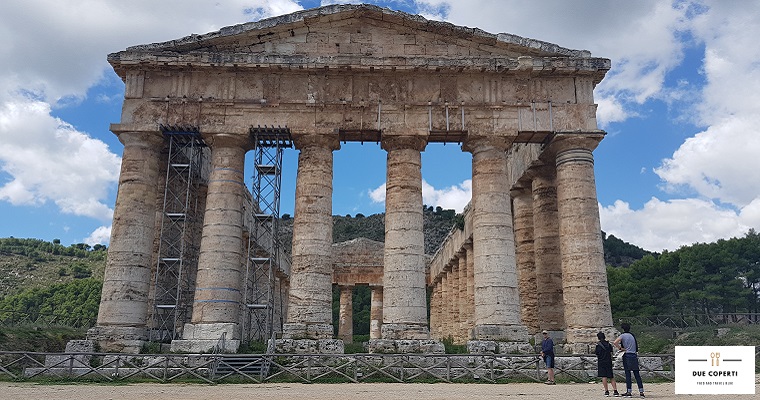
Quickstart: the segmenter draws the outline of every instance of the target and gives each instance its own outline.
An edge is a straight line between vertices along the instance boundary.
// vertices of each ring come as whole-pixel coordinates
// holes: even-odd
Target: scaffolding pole
[[[287,127],[251,127],[250,132],[254,145],[254,165],[252,181],[252,205],[249,218],[248,255],[246,265],[246,284],[244,294],[244,305],[243,332],[244,340],[253,341],[264,341],[272,337],[274,331],[281,331],[283,321],[282,294],[278,289],[276,272],[280,265],[280,244],[278,231],[280,211],[281,172],[282,167],[283,149],[293,147],[291,134]]]
[[[198,188],[205,183],[204,165],[207,161],[208,150],[197,129],[185,127],[172,127],[162,126],[161,131],[166,139],[168,154],[161,219],[159,247],[151,302],[154,306],[152,327],[150,334],[150,341],[167,343],[181,337],[181,330],[192,310],[192,291],[194,284],[199,250],[196,236],[202,224],[203,216]]]

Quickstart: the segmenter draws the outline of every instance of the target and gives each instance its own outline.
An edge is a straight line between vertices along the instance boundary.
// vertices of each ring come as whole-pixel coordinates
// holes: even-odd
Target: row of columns
[[[474,261],[472,243],[468,242],[456,255],[442,273],[439,280],[434,281],[431,290],[430,327],[432,335],[438,338],[450,338],[456,343],[464,342],[472,338],[475,311],[474,292]]]
[[[348,285],[339,285],[339,291],[340,295],[339,299],[339,315],[338,338],[342,340],[346,343],[351,343],[353,339],[353,294],[354,286]],[[369,339],[381,339],[381,330],[383,310],[383,286],[370,286],[371,293]]]
[[[572,345],[594,343],[598,330],[613,331],[593,168],[593,150],[601,137],[597,135],[578,135],[556,139],[546,152],[548,156],[543,165],[530,168],[511,194],[506,192],[503,153],[498,145],[487,141],[470,141],[465,145],[473,154],[472,244],[467,241],[432,282],[431,305],[431,330],[434,336],[441,338],[451,337],[456,342],[472,340],[520,341],[522,337],[545,330],[552,331]],[[474,280],[462,280],[459,272],[470,258],[474,258]],[[467,290],[473,285],[474,309],[467,309],[468,303],[459,297],[459,290]],[[460,326],[469,313],[474,313],[474,321],[467,323],[467,329]],[[578,351],[588,351],[580,346]]]
[[[504,139],[469,138],[462,148],[473,154],[472,250],[463,250],[433,293],[433,303],[448,308],[445,314],[430,315],[436,329],[454,336],[482,340],[527,341],[528,331],[520,316],[534,329],[566,329],[568,340],[585,340],[601,326],[611,326],[593,170],[593,140],[567,140],[553,144],[556,155],[555,176],[544,171],[533,175],[530,197],[517,193],[515,207],[521,213],[513,220]],[[158,133],[117,132],[125,148],[98,324],[91,335],[108,334],[128,344],[145,336],[148,311],[147,306],[156,211],[157,185],[162,138]],[[243,169],[247,137],[219,134],[210,136],[212,163],[191,323],[185,326],[183,339],[216,341],[222,333],[233,340],[240,338],[239,311],[242,302],[243,228],[242,206],[245,187]],[[427,142],[422,136],[384,137],[381,147],[387,151],[385,239],[382,314],[380,337],[393,340],[430,338],[427,316],[421,183],[421,154]],[[333,151],[340,148],[336,136],[298,135],[293,139],[299,151],[289,304],[283,338],[327,339],[333,336],[331,309],[332,179]],[[526,287],[532,288],[535,281],[535,296],[525,295]],[[532,230],[527,216],[532,209]]]

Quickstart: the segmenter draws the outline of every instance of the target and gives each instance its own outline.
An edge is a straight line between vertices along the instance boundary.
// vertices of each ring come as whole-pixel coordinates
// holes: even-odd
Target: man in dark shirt
[[[548,380],[544,383],[552,385],[555,383],[554,378],[554,364],[555,358],[554,349],[554,345],[553,341],[550,337],[547,330],[542,330],[543,339],[541,345],[541,355],[543,358],[547,368],[548,372]]]

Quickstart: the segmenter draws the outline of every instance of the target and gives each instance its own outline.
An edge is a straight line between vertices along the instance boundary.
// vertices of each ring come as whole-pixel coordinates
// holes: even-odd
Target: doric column
[[[296,147],[300,150],[296,186],[291,263],[290,286],[287,319],[283,333],[284,338],[328,339],[333,337],[332,316],[332,266],[331,259],[332,231],[332,203],[333,151],[339,149],[338,136],[314,135],[293,136]]]
[[[352,343],[353,339],[353,311],[352,302],[353,286],[339,286],[340,293],[339,316],[338,337],[344,341],[344,343]]]
[[[442,331],[441,327],[442,321],[442,290],[441,279],[436,279],[433,284],[431,299],[430,318],[430,326],[431,336],[438,339],[442,338]]]
[[[246,189],[244,178],[244,161],[245,153],[250,143],[247,135],[213,134],[208,137],[207,142],[211,147],[211,164],[200,248],[191,322],[185,325],[183,332],[183,340],[172,342],[172,350],[206,351],[214,347],[219,339],[224,336],[226,351],[237,351],[241,337],[241,329],[239,319],[241,309],[244,260],[242,236],[243,232],[243,203]]]
[[[440,283],[441,287],[441,317],[440,321],[441,327],[441,339],[446,338],[450,335],[450,326],[451,322],[450,307],[450,292],[449,273],[447,269],[441,272],[441,279]]]
[[[422,200],[421,153],[426,144],[425,138],[414,136],[398,136],[383,138],[382,146],[387,152],[386,205],[385,226],[384,275],[384,300],[382,335],[383,339],[429,339],[427,318]]]
[[[533,170],[532,190],[533,196],[533,212],[535,267],[538,302],[539,328],[556,332],[563,331],[565,327],[562,282],[562,269],[560,255],[557,204],[557,193],[554,180],[554,167],[538,167]],[[559,333],[554,335],[556,341]]]
[[[563,275],[563,294],[565,306],[565,319],[567,326],[567,339],[570,344],[593,343],[596,333],[601,329],[612,330],[612,320],[605,263],[604,258],[593,164],[593,150],[603,136],[599,134],[579,135],[575,134],[566,138],[558,137],[552,145],[552,149],[556,150],[557,182],[557,195],[559,219],[560,244]]]
[[[370,323],[370,331],[369,329],[370,339],[381,339],[381,328],[383,317],[383,286],[372,286],[371,289]]]
[[[484,138],[469,138],[463,148],[473,154],[472,173],[472,201],[473,225],[475,319],[474,335],[476,339],[512,342],[528,342],[527,328],[521,324],[514,241],[507,169],[506,146],[502,140],[491,140]]]
[[[458,341],[460,327],[459,318],[459,261],[456,257],[451,260],[451,268],[449,271],[449,287],[450,299],[449,303],[450,311],[450,334],[455,343]]]
[[[158,132],[115,132],[124,146],[109,248],[96,327],[88,330],[88,338],[98,342],[102,351],[137,353],[147,339],[148,295],[151,279],[151,268],[156,222],[159,170],[161,155],[164,145],[163,136]]]
[[[467,268],[466,251],[462,249],[457,253],[458,259],[458,278],[457,283],[458,297],[457,301],[458,311],[458,327],[457,336],[460,342],[465,342],[468,340],[467,327],[467,277]]]
[[[466,290],[466,316],[467,336],[468,340],[473,338],[475,308],[474,295],[474,256],[472,243],[468,241],[464,244],[465,256],[467,267]]]
[[[522,322],[526,325],[530,334],[537,334],[540,330],[540,326],[538,302],[538,291],[536,283],[536,275],[534,257],[534,231],[532,194],[530,190],[518,190],[512,192],[514,227],[516,247],[517,270],[518,274]]]

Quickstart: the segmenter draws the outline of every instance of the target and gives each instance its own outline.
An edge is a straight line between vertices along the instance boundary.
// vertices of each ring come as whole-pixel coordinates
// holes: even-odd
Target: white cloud
[[[193,33],[207,33],[225,26],[265,17],[297,11],[302,8],[293,0],[232,0],[221,3],[195,0],[154,1],[150,0],[114,1],[75,0],[62,2],[55,0],[7,0],[0,3],[0,77],[0,97],[22,90],[52,104],[67,96],[84,97],[87,89],[100,80],[109,68],[106,59],[106,54],[122,50],[129,46],[175,39]]]
[[[471,200],[472,185],[472,181],[468,179],[459,184],[442,189],[437,189],[423,179],[422,184],[422,189],[423,203],[430,206],[440,206],[444,209],[453,209],[457,212],[462,212],[464,208]],[[368,190],[369,197],[375,203],[383,203],[385,200],[386,188],[386,184],[384,183],[375,189]]]
[[[619,200],[609,206],[600,208],[601,228],[607,233],[651,251],[674,250],[682,246],[697,243],[713,242],[719,239],[740,236],[748,231],[749,226],[742,223],[735,211],[718,207],[711,202],[697,199],[679,199],[666,201],[653,198],[640,210],[632,210],[627,202]],[[755,217],[758,216],[759,205],[755,210]]]
[[[150,0],[109,1],[74,0],[64,2],[53,0],[8,0],[0,2],[0,81],[0,171],[9,177],[6,181],[0,180],[0,200],[16,205],[39,205],[52,202],[64,213],[95,218],[102,221],[110,220],[113,212],[104,201],[118,176],[120,159],[103,142],[50,115],[52,109],[77,105],[87,94],[88,89],[114,76],[106,60],[106,55],[133,45],[174,39],[193,33],[206,33],[228,25],[299,10],[301,6],[291,0],[233,0],[222,3],[199,0],[154,1]],[[110,101],[108,97],[101,96],[100,101]]]
[[[464,208],[471,200],[472,186],[472,181],[468,179],[459,184],[441,189],[436,189],[424,180],[422,189],[423,201],[424,204],[435,206],[440,206],[444,209],[454,209],[457,213],[462,212]]]
[[[382,203],[385,201],[386,189],[386,183],[383,183],[383,184],[376,188],[377,189],[372,189],[368,190],[368,194],[371,200],[375,203]]]
[[[112,210],[103,201],[110,187],[118,178],[120,158],[111,152],[104,143],[74,129],[71,125],[50,116],[50,107],[47,103],[23,99],[18,99],[14,102],[0,103],[0,170],[9,175],[11,180],[0,185],[0,199],[16,205],[40,205],[52,200],[64,213],[90,217],[105,221],[112,218]]]
[[[497,1],[487,0],[415,0],[426,13],[443,13],[447,20],[458,25],[475,26],[493,33],[505,32],[555,43],[564,47],[590,50],[593,56],[612,59],[612,69],[596,90],[600,125],[605,126],[613,122],[620,122],[637,115],[636,108],[649,99],[662,95],[665,75],[679,64],[683,57],[684,43],[678,33],[688,26],[687,16],[695,12],[692,4],[687,2],[674,4],[655,0],[639,1],[613,1],[609,2],[552,0],[539,1],[527,0]]]
[[[83,242],[90,245],[101,244],[108,244],[110,240],[111,228],[110,224],[109,226],[101,226],[94,230],[88,237],[83,240]]]
[[[641,210],[633,211],[617,203],[603,211],[603,230],[626,232],[624,237],[642,246],[660,246],[671,248],[697,241],[709,241],[743,234],[750,228],[760,229],[760,177],[755,172],[760,170],[760,98],[760,68],[757,63],[760,51],[754,40],[760,33],[760,4],[753,2],[710,2],[709,8],[692,19],[691,32],[705,47],[703,73],[707,82],[696,105],[698,121],[707,126],[704,130],[689,138],[668,158],[655,171],[662,180],[662,188],[670,193],[698,198],[666,201],[652,200]]]

